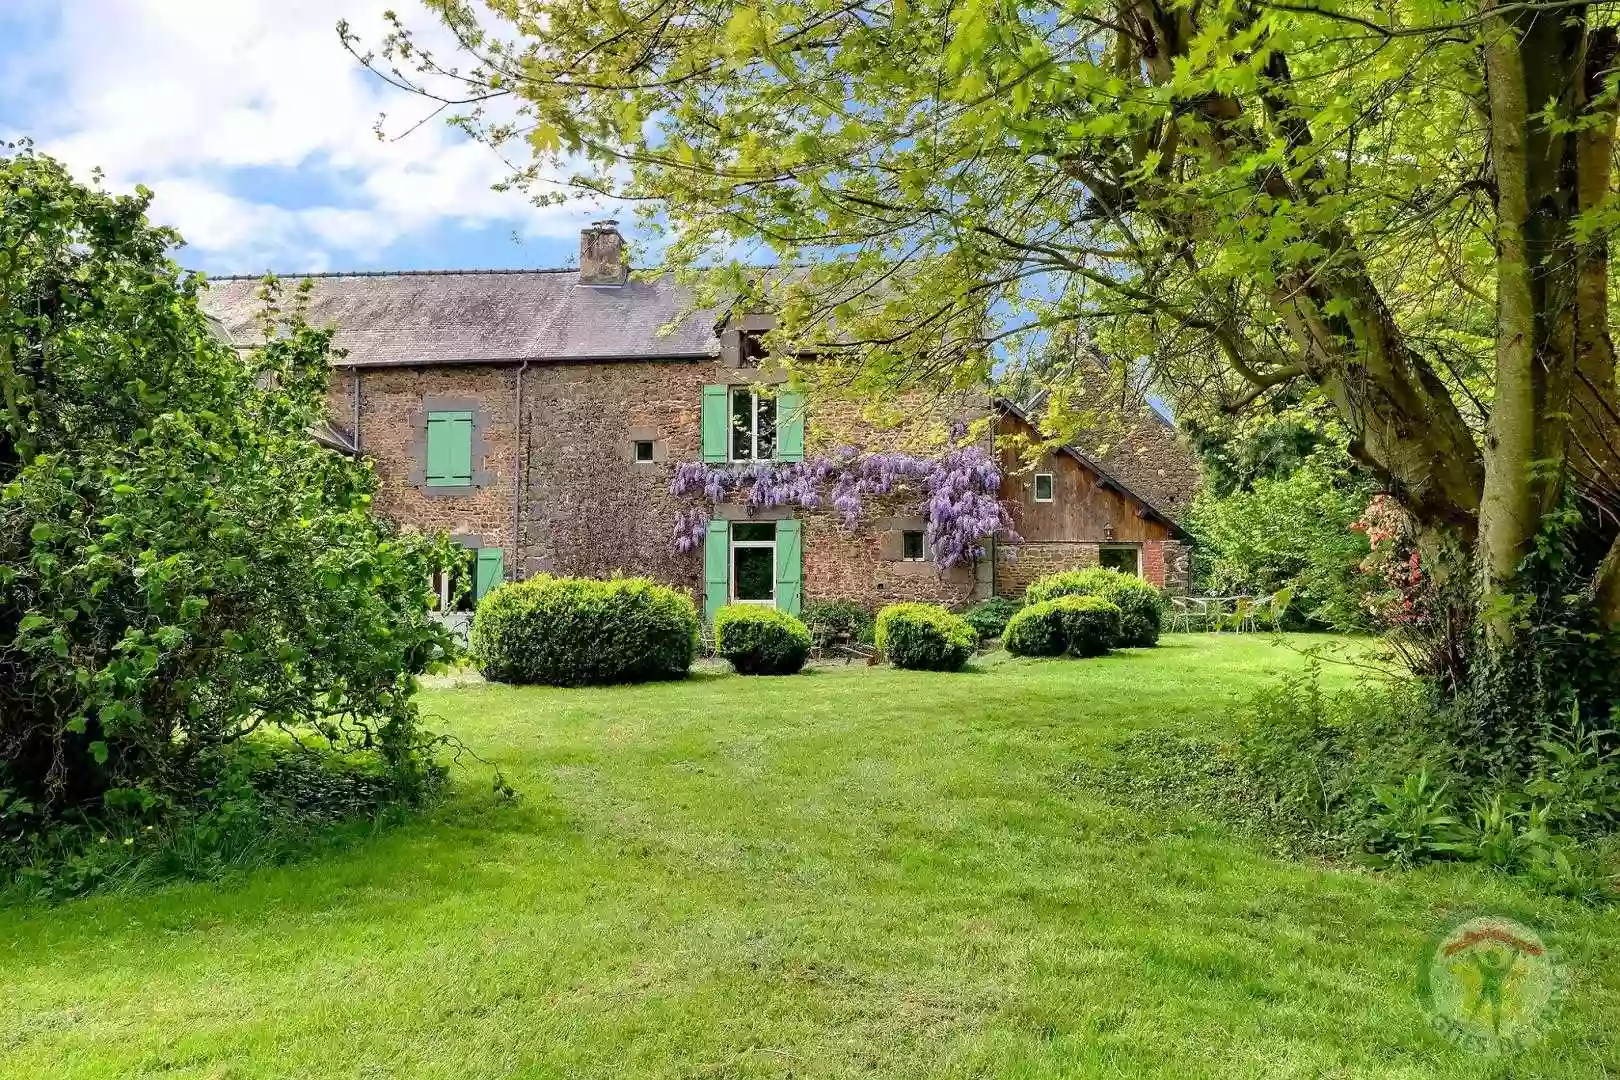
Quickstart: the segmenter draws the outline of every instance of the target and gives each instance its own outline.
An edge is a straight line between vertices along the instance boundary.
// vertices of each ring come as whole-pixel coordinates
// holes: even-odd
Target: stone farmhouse
[[[1000,493],[1019,537],[1013,552],[991,550],[974,565],[941,570],[928,558],[921,505],[885,504],[853,531],[831,513],[718,507],[700,550],[679,554],[673,540],[677,517],[688,505],[669,492],[678,462],[796,461],[822,447],[891,448],[896,432],[865,419],[858,405],[763,388],[784,378],[761,365],[766,316],[691,309],[688,295],[670,280],[630,280],[618,230],[606,223],[583,231],[579,270],[314,274],[308,314],[312,323],[337,326],[336,345],[346,351],[333,374],[328,425],[316,435],[334,449],[370,458],[379,480],[375,507],[404,526],[446,532],[466,550],[470,590],[436,582],[446,607],[468,606],[497,583],[543,572],[585,576],[646,575],[689,592],[709,611],[731,600],[770,603],[794,612],[808,600],[854,599],[870,606],[914,598],[958,607],[992,595],[1018,595],[1033,578],[1056,570],[1105,564],[1135,573],[1173,592],[1187,588],[1189,551],[1177,518],[1197,482],[1196,465],[1166,420],[1146,406],[1123,406],[1109,417],[1118,425],[1102,460],[1070,446],[1030,465],[1006,437],[1035,434],[1029,418],[1016,404],[982,395],[917,409],[908,426],[924,413],[988,416],[1004,475]],[[211,281],[204,308],[240,346],[256,336],[258,278],[224,278]]]

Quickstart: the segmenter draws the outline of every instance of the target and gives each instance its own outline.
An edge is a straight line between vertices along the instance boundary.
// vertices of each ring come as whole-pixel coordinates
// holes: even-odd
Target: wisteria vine
[[[989,454],[979,446],[958,447],[928,458],[898,452],[862,453],[851,446],[809,461],[719,465],[696,462],[679,464],[670,485],[671,494],[682,499],[703,499],[710,505],[682,510],[674,529],[674,545],[679,552],[692,552],[702,543],[714,507],[727,502],[738,503],[753,511],[791,506],[809,511],[833,510],[847,528],[855,528],[870,498],[913,494],[924,500],[925,534],[935,564],[944,570],[985,557],[987,541],[993,537],[1015,542],[1011,520],[999,498],[1001,473]]]

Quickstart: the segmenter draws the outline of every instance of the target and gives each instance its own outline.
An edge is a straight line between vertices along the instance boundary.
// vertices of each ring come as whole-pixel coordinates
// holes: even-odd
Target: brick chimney
[[[614,220],[603,220],[581,231],[579,284],[594,286],[623,286],[627,280],[627,268],[625,260],[623,239]]]

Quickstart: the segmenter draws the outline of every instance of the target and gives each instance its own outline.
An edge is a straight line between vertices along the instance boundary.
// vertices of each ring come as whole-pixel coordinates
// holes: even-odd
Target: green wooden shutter
[[[776,522],[776,554],[777,576],[776,605],[778,609],[794,616],[799,615],[801,610],[802,588],[801,521],[790,519]]]
[[[729,420],[728,411],[728,387],[721,385],[710,385],[703,388],[701,420],[701,440],[702,460],[707,463],[722,463],[728,459]]]
[[[705,539],[705,613],[708,620],[712,621],[716,612],[729,601],[730,549],[730,537],[729,522],[722,520],[710,520]]]
[[[473,412],[436,412],[429,414],[427,424],[427,447],[425,475],[426,484],[431,487],[454,486],[471,486],[472,480]]]
[[[477,551],[475,599],[481,599],[488,593],[500,585],[504,579],[504,551],[499,548],[481,548]]]
[[[777,395],[777,434],[776,459],[789,462],[803,461],[805,452],[805,399],[803,393],[796,391],[784,391]]]

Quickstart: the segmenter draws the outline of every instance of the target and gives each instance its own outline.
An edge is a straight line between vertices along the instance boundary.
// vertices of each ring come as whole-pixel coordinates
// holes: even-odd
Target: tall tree
[[[1620,625],[1620,425],[1607,291],[1617,95],[1615,3],[1573,0],[760,0],[424,0],[458,42],[454,58],[426,50],[398,18],[372,52],[345,26],[343,40],[385,79],[435,99],[467,130],[521,163],[513,181],[546,202],[543,174],[572,161],[576,186],[637,200],[668,219],[668,263],[685,271],[750,245],[805,271],[770,279],[739,266],[689,277],[704,294],[770,292],[784,345],[815,345],[816,368],[860,381],[981,376],[996,349],[1080,321],[1116,353],[1150,357],[1169,384],[1195,385],[1233,411],[1300,383],[1332,405],[1358,459],[1418,521],[1427,551],[1460,556],[1478,575],[1485,618],[1498,644],[1514,637],[1513,598],[1549,519],[1564,523],[1588,594],[1607,626]]]

